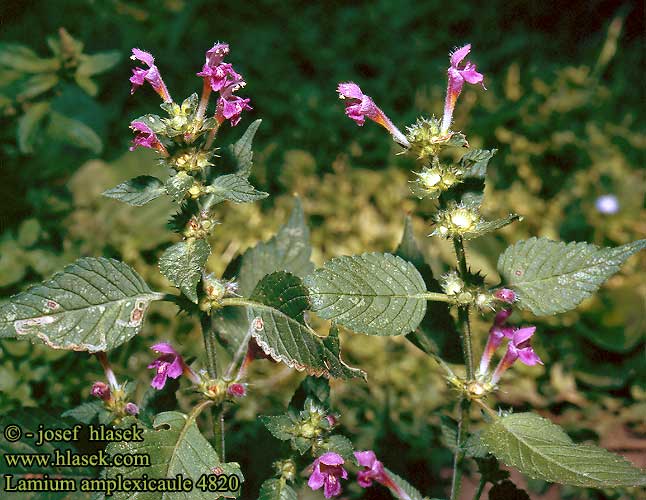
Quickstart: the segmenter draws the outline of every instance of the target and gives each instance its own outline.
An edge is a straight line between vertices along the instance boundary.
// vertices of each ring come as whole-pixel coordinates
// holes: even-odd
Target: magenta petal
[[[511,315],[513,310],[509,309],[503,309],[497,313],[494,319],[494,324],[498,325],[502,325]]]
[[[339,83],[337,88],[337,92],[342,96],[346,98],[362,99],[364,95],[359,86],[353,82],[347,82],[343,83]]]
[[[332,452],[327,452],[319,457],[319,462],[329,466],[340,465],[344,464],[344,460],[339,454]]]
[[[377,460],[374,451],[370,450],[366,450],[368,451],[354,452],[354,455],[360,465],[362,466],[371,468],[376,460]]]
[[[154,65],[154,57],[149,53],[144,51],[137,48],[132,48],[132,54],[131,58],[136,59],[150,66]]]
[[[461,71],[461,75],[468,83],[473,84],[477,84],[483,82],[483,75],[476,71],[476,67],[474,64],[468,63],[465,68],[465,69]]]
[[[518,346],[530,339],[534,334],[536,330],[536,326],[532,326],[528,327],[517,329],[513,335],[513,343]]]
[[[543,364],[542,360],[539,357],[534,351],[532,347],[526,347],[518,350],[518,357],[522,363],[529,366],[533,366],[537,364]]]
[[[341,492],[341,484],[333,475],[327,478],[324,484],[324,496],[329,499],[339,495]]]
[[[181,376],[184,370],[184,364],[182,358],[178,355],[169,366],[167,370],[167,375],[171,378],[176,379]]]
[[[162,372],[164,373],[157,373],[151,382],[151,386],[156,389],[159,390],[163,389],[165,385],[167,379],[167,375],[166,372]]]
[[[220,43],[218,42],[210,49],[206,53],[206,65],[213,67],[219,65],[222,61],[225,56],[229,53],[229,45],[226,43]]]
[[[359,485],[363,488],[367,488],[371,486],[372,486],[373,482],[371,476],[372,476],[370,471],[359,471],[357,474],[357,481]]]
[[[456,68],[462,60],[468,55],[471,49],[471,44],[467,44],[451,53],[450,58],[451,65]]]
[[[324,484],[326,476],[321,473],[317,462],[316,462],[312,473],[308,481],[308,485],[312,490],[316,490],[321,488]]]
[[[153,351],[161,353],[178,355],[178,354],[175,350],[170,343],[165,342],[161,342],[150,347]]]

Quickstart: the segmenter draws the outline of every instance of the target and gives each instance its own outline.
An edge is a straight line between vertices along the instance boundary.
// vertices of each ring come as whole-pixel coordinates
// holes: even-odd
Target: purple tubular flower
[[[343,466],[344,460],[339,454],[332,452],[328,452],[315,459],[311,466],[312,472],[308,481],[308,486],[313,490],[317,490],[323,487],[324,496],[328,499],[339,495],[342,491],[341,486],[340,479],[348,479],[348,474]]]
[[[496,291],[494,295],[497,299],[510,304],[516,301],[517,297],[516,293],[512,290],[507,288],[503,288]]]
[[[149,53],[133,47],[131,59],[138,60],[148,66],[148,69],[145,69],[137,67],[133,69],[133,74],[129,80],[132,84],[131,91],[132,95],[137,88],[143,85],[146,81],[150,83],[153,88],[165,102],[172,102],[172,99],[165,84],[162,79],[158,69],[154,63],[154,57]]]
[[[451,65],[448,69],[448,83],[441,132],[447,133],[451,124],[453,111],[458,97],[462,90],[464,83],[475,84],[481,84],[486,91],[483,81],[484,78],[482,74],[476,71],[476,65],[467,60],[463,68],[460,68],[460,64],[469,53],[472,45],[468,44],[451,53],[450,58]]]
[[[130,124],[130,128],[134,131],[135,135],[133,141],[133,145],[129,148],[131,152],[138,146],[146,148],[154,149],[164,154],[168,154],[165,148],[161,143],[151,128],[144,122],[135,120]]]
[[[249,105],[250,99],[239,97],[233,94],[246,84],[243,79],[238,79],[220,90],[220,96],[217,103],[216,110],[216,119],[221,125],[226,119],[230,121],[231,126],[235,126],[240,122],[242,111],[254,109]]]
[[[150,348],[154,351],[161,354],[158,358],[148,365],[148,368],[156,370],[156,374],[151,383],[152,387],[158,390],[163,389],[166,383],[168,377],[175,379],[179,378],[184,373],[196,383],[198,376],[185,363],[180,354],[176,352],[172,346],[168,343],[163,342],[154,345]]]
[[[390,132],[396,142],[406,148],[410,147],[410,143],[402,133],[373,101],[371,97],[364,94],[358,85],[352,82],[345,82],[338,85],[337,90],[340,99],[345,100],[345,112],[347,116],[360,126],[364,125],[366,117],[374,121],[382,126]]]
[[[109,400],[111,396],[111,391],[109,386],[103,382],[98,381],[93,384],[91,391],[92,395],[105,401]]]
[[[125,412],[130,415],[138,415],[139,413],[139,407],[134,403],[130,402],[125,405]]]
[[[218,92],[233,82],[236,81],[242,80],[241,75],[236,72],[230,63],[222,63],[215,67],[212,67],[206,64],[204,65],[202,71],[196,75],[207,78],[213,91]]]
[[[365,468],[357,473],[357,482],[363,489],[372,486],[373,480],[391,489],[393,493],[403,500],[410,500],[409,495],[398,486],[392,479],[380,461],[376,457],[375,453],[372,450],[353,452],[360,466]]]
[[[524,364],[529,366],[533,366],[537,364],[543,364],[542,360],[538,356],[530,345],[530,340],[536,330],[535,325],[514,330],[508,343],[506,352],[504,356],[501,360],[493,374],[491,381],[495,384],[499,381],[503,373],[518,359]]]

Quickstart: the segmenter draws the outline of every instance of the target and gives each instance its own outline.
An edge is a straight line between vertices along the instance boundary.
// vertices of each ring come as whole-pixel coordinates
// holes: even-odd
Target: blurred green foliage
[[[242,120],[264,119],[255,140],[256,185],[273,195],[259,205],[224,205],[208,265],[218,275],[239,252],[269,236],[287,219],[294,192],[299,193],[311,225],[315,262],[341,254],[394,250],[403,230],[404,214],[413,212],[416,232],[437,274],[444,272],[453,259],[451,246],[427,237],[433,203],[419,203],[408,191],[412,163],[397,155],[388,135],[370,123],[360,130],[346,117],[334,91],[338,81],[355,80],[401,128],[421,114],[441,113],[448,49],[468,40],[488,90],[466,88],[457,106],[455,124],[467,133],[471,146],[499,148],[491,165],[484,211],[492,215],[523,214],[524,221],[467,246],[471,264],[484,270],[489,284],[496,283],[495,259],[508,244],[533,235],[607,245],[620,245],[646,235],[644,152],[643,84],[636,70],[642,59],[640,11],[637,2],[574,2],[565,11],[555,2],[492,2],[485,4],[430,2],[253,2],[253,6],[202,1],[107,1],[71,0],[62,8],[54,2],[5,1],[0,8],[3,43],[28,47],[13,50],[22,61],[48,53],[47,36],[62,27],[80,44],[78,54],[111,54],[116,64],[88,82],[77,77],[83,61],[65,71],[53,70],[59,79],[40,94],[19,95],[30,75],[10,80],[1,56],[2,101],[0,211],[0,292],[7,297],[84,254],[117,257],[134,266],[154,289],[171,289],[156,268],[157,257],[176,238],[165,227],[171,204],[159,200],[137,210],[100,196],[101,192],[133,176],[153,173],[157,167],[149,151],[127,152],[130,119],[151,111],[158,99],[147,87],[130,97],[128,53],[135,46],[152,52],[172,95],[179,99],[200,88],[197,73],[205,51],[216,39],[231,43],[231,63],[246,77],[254,111]],[[592,439],[644,466],[646,394],[643,357],[646,301],[645,257],[636,256],[592,298],[575,311],[540,321],[535,345],[546,367],[519,367],[503,379],[500,403],[522,410],[532,407],[566,428],[578,440]],[[333,401],[342,415],[343,429],[359,449],[374,448],[387,466],[429,495],[442,496],[450,454],[442,448],[438,413],[452,400],[432,363],[403,340],[342,336],[347,360],[369,372],[369,381],[333,382]],[[14,341],[0,342],[0,412],[23,405],[66,408],[87,400],[90,384],[102,376],[98,363],[84,354],[58,352]],[[281,413],[301,376],[261,360],[255,365],[250,397],[229,417],[231,458],[241,462],[250,493],[268,476],[281,448],[255,420],[258,414]],[[138,380],[141,395],[149,382],[147,347],[155,340],[174,340],[193,357],[203,356],[196,325],[170,306],[155,305],[142,335],[110,354],[119,376]],[[34,114],[52,112],[79,122],[97,136],[92,145],[62,139]],[[614,192],[621,204],[618,214],[604,215],[594,209],[597,196]],[[563,489],[561,498],[603,498],[603,493]],[[224,145],[239,137],[244,125],[222,133]],[[476,329],[483,342],[490,318],[476,318]],[[250,457],[240,452],[251,439],[262,452]],[[530,481],[532,499],[549,488]],[[388,498],[383,490],[367,490],[364,498]],[[24,133],[28,114],[40,125]],[[180,402],[187,406],[191,396],[180,392]]]

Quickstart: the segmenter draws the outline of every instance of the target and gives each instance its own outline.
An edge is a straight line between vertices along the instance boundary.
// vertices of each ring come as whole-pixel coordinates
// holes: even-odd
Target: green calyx
[[[441,121],[433,117],[431,118],[418,118],[416,123],[407,128],[407,132],[406,137],[410,144],[409,150],[421,160],[424,160],[437,155],[447,143],[451,137],[451,134],[441,134]]]

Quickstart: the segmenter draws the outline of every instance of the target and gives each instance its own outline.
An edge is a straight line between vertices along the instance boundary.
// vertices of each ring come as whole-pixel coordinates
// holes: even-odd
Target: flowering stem
[[[224,411],[224,405],[220,405],[219,410],[214,408],[214,424],[215,446],[216,451],[222,462],[226,462],[225,453],[225,434]]]
[[[219,125],[219,121],[215,128],[212,129],[209,133],[207,137],[207,139],[204,145],[203,149],[207,150],[211,147],[213,143],[220,124]]]
[[[463,440],[467,433],[468,419],[467,419],[470,402],[467,398],[458,400],[458,417],[456,437],[456,448],[454,453],[452,482],[451,487],[450,500],[458,500],[461,485],[462,469],[462,464],[464,459]]]
[[[472,347],[471,332],[469,314],[469,305],[462,305],[458,307],[458,317],[459,329],[462,345],[463,355],[465,360],[467,380],[472,381],[474,378],[474,363]],[[459,272],[463,281],[467,282],[468,272],[464,244],[461,237],[455,237],[453,241],[458,263]]]
[[[204,341],[207,360],[207,368],[209,376],[213,379],[219,378],[218,377],[217,346],[215,333],[212,327],[211,318],[210,314],[201,314],[200,319]]]
[[[209,79],[205,77],[201,99],[199,105],[196,115],[196,120],[202,120],[204,116],[208,103],[211,92],[212,91]]]

